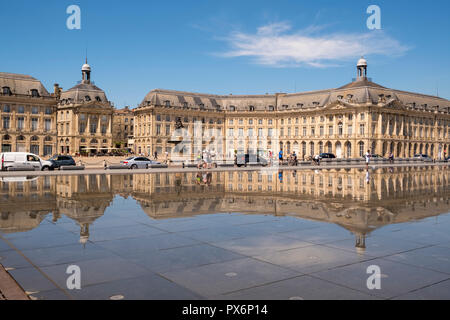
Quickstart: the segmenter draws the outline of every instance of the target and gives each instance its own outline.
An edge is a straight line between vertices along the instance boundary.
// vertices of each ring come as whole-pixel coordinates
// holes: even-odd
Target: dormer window
[[[188,103],[187,102],[183,102],[183,108],[188,108]]]
[[[165,106],[166,107],[170,107],[170,102],[171,101],[167,100],[165,102],[164,100]]]
[[[285,109],[288,109],[290,107],[287,105],[283,105],[284,110]]]
[[[88,96],[85,96],[85,101],[91,101],[91,100],[90,96],[86,95]]]
[[[102,101],[100,97],[98,96],[95,97],[95,98],[97,102],[101,102]]]
[[[338,95],[337,97],[340,101],[341,100],[344,98],[342,95]]]
[[[39,93],[37,89],[31,89],[31,93],[32,97],[39,97]]]
[[[229,109],[230,107],[230,111],[235,111],[236,110],[235,106],[230,106]]]
[[[221,110],[221,106],[220,105],[216,105],[216,110],[219,111]]]
[[[304,107],[303,106],[303,103],[297,103],[297,107],[300,108]]]
[[[5,95],[11,95],[11,91],[9,87],[3,87],[2,89],[2,93]]]
[[[269,111],[274,111],[274,106],[270,105],[269,107]]]
[[[202,102],[200,105],[199,103],[200,110],[204,110],[205,108],[205,106]]]
[[[351,94],[347,94],[347,98],[350,99],[354,98],[353,97],[353,95]]]
[[[249,106],[249,111],[255,111],[255,107],[253,106]]]

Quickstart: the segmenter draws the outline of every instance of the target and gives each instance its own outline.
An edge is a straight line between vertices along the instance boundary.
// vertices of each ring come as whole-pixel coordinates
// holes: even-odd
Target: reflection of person
[[[369,184],[370,182],[370,176],[368,168],[366,171],[366,175],[365,180],[366,178],[366,183]]]
[[[283,172],[281,171],[279,171],[278,175],[280,183],[283,183]]]

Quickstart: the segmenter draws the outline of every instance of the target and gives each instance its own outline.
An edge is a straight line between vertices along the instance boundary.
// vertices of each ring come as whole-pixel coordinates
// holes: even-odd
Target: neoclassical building
[[[114,108],[108,100],[104,91],[96,86],[91,80],[91,67],[86,62],[82,67],[82,81],[72,88],[58,95],[57,116],[58,142],[59,153],[66,154],[98,152],[106,152],[112,149],[113,135],[112,128]]]
[[[158,89],[150,91],[137,108],[116,110],[107,98],[105,92],[91,81],[91,67],[86,62],[82,67],[82,81],[65,92],[55,83],[54,93],[49,94],[40,81],[27,75],[0,73],[0,140],[2,151],[27,151],[46,156],[57,153],[68,154],[107,152],[116,148],[127,148],[136,153],[150,155],[168,153],[171,158],[193,159],[204,150],[210,150],[217,154],[218,159],[233,159],[236,151],[267,156],[271,150],[275,155],[281,149],[286,155],[295,152],[301,158],[324,152],[334,153],[339,158],[360,158],[368,149],[374,154],[386,156],[392,152],[396,158],[407,158],[419,153],[427,154],[436,159],[449,155],[450,135],[450,101],[439,97],[390,89],[375,83],[367,76],[368,64],[362,57],[356,65],[357,76],[354,81],[338,88],[308,92],[255,95],[217,95]]]
[[[449,136],[450,124],[450,101],[439,97],[390,89],[373,82],[367,76],[367,61],[361,57],[357,64],[357,76],[355,80],[339,88],[308,92],[288,94],[280,93],[272,95],[213,95],[158,89],[150,91],[139,106],[135,109],[135,149],[137,153],[169,152],[174,156],[186,155],[192,158],[199,150],[210,149],[230,160],[236,152],[266,154],[270,150],[276,153],[281,149],[288,155],[294,151],[302,158],[324,152],[334,153],[339,158],[360,158],[368,149],[374,154],[385,156],[392,152],[395,157],[411,157],[419,153],[425,153],[435,158],[448,155],[450,140]],[[183,123],[183,129],[175,133],[177,119]],[[176,142],[184,136],[183,143]]]
[[[28,75],[24,75],[0,72],[0,138],[1,152],[16,152],[26,151],[41,155],[52,155],[56,150],[57,143],[56,120],[56,108],[55,97],[47,91],[40,81]]]

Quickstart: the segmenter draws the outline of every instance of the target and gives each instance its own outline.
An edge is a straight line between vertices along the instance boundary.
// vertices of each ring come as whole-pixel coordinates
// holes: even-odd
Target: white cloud
[[[259,64],[279,67],[308,65],[312,67],[324,67],[336,64],[340,61],[358,58],[362,55],[377,55],[396,56],[404,54],[409,48],[401,44],[381,30],[370,31],[366,33],[336,33],[325,35],[314,35],[324,28],[316,26],[295,32],[287,33],[293,28],[286,22],[280,22],[259,27],[254,35],[241,32],[235,32],[225,39],[230,44],[230,50],[221,55],[227,57],[251,57]]]

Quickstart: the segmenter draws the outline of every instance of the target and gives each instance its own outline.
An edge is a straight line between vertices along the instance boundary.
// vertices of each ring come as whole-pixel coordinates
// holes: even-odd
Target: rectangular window
[[[324,127],[322,126],[320,126],[320,136],[323,136],[324,134]]]
[[[365,133],[364,134],[365,129],[365,125],[364,124],[360,124],[360,135],[364,135]]]
[[[268,128],[268,137],[272,137],[273,131],[273,129],[272,128]]]
[[[170,135],[170,125],[166,125],[166,134],[167,136]]]
[[[31,129],[32,131],[36,131],[38,128],[38,119],[36,118],[32,118],[31,125]]]
[[[158,124],[156,126],[156,135],[160,135],[161,133],[161,126],[162,125]]]
[[[258,135],[260,138],[263,134],[263,129],[262,128],[258,128]]]
[[[52,126],[52,122],[51,119],[45,119],[44,126],[44,130],[46,131],[50,131]]]
[[[18,113],[21,114],[25,113],[25,107],[23,106],[18,106]]]
[[[3,129],[9,129],[10,127],[10,117],[3,117]]]
[[[3,110],[3,112],[8,113],[12,112],[11,111],[10,106],[8,105],[4,105]]]
[[[52,113],[52,109],[49,107],[48,106],[45,110],[45,114],[47,115],[51,115]]]
[[[228,128],[228,136],[233,137],[234,135],[234,129],[232,128]]]
[[[303,127],[303,136],[306,136],[307,134],[307,128],[305,127]]]
[[[19,130],[23,130],[24,128],[24,117],[19,117],[17,120],[17,129]]]
[[[329,126],[329,135],[332,136],[333,134],[333,126]]]
[[[248,136],[252,137],[253,135],[253,128],[249,128],[248,132]]]
[[[348,128],[348,135],[352,135],[352,125],[349,125]]]
[[[32,114],[38,114],[38,107],[37,106],[33,106],[32,109]]]
[[[238,135],[241,137],[243,137],[243,128],[239,128]]]

